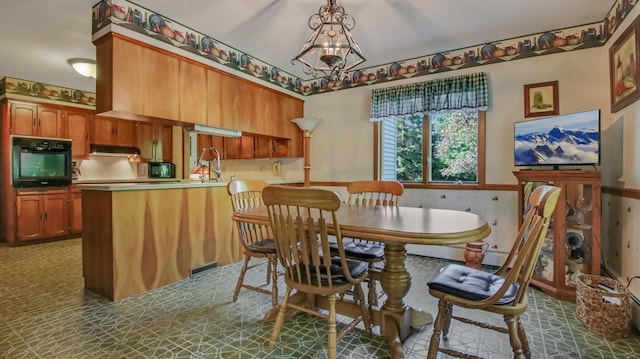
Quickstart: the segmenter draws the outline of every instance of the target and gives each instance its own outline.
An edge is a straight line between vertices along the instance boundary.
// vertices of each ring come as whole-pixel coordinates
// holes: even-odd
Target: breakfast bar
[[[83,274],[86,288],[115,301],[175,282],[189,277],[192,271],[217,265],[225,265],[242,259],[241,246],[231,219],[232,209],[225,182],[176,181],[172,182],[142,183],[90,184],[77,185],[82,191],[82,219],[83,225],[82,248]]]

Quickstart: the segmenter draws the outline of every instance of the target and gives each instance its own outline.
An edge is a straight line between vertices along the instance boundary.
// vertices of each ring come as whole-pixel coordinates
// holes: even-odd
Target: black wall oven
[[[26,137],[12,136],[12,171],[13,187],[17,188],[34,187],[51,187],[70,186],[72,179],[72,163],[71,140],[63,139],[51,139],[36,137]]]

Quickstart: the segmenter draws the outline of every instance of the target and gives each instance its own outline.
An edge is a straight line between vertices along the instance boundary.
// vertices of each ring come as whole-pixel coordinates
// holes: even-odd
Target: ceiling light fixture
[[[74,69],[77,72],[85,77],[96,78],[96,61],[94,60],[82,58],[72,58],[67,61]]]
[[[317,77],[319,72],[327,76],[335,76],[340,79],[345,72],[365,61],[365,57],[350,31],[355,27],[355,19],[350,15],[345,13],[344,7],[336,5],[336,0],[327,0],[327,5],[320,7],[318,14],[313,14],[308,21],[308,27],[314,31],[304,44],[299,52],[292,60],[292,65],[297,61],[303,64],[303,73]]]

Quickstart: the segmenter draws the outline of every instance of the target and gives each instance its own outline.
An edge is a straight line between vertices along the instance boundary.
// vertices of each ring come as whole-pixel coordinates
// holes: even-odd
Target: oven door
[[[27,137],[14,137],[12,140],[12,171],[13,187],[17,188],[34,187],[53,187],[70,186],[72,181],[71,146],[71,140],[46,139]]]

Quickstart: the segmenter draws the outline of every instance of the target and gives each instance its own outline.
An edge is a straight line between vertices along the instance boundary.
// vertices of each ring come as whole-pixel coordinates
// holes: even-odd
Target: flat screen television
[[[600,109],[526,121],[516,122],[514,126],[514,166],[529,166],[550,165],[557,169],[561,165],[598,165],[600,161]]]

